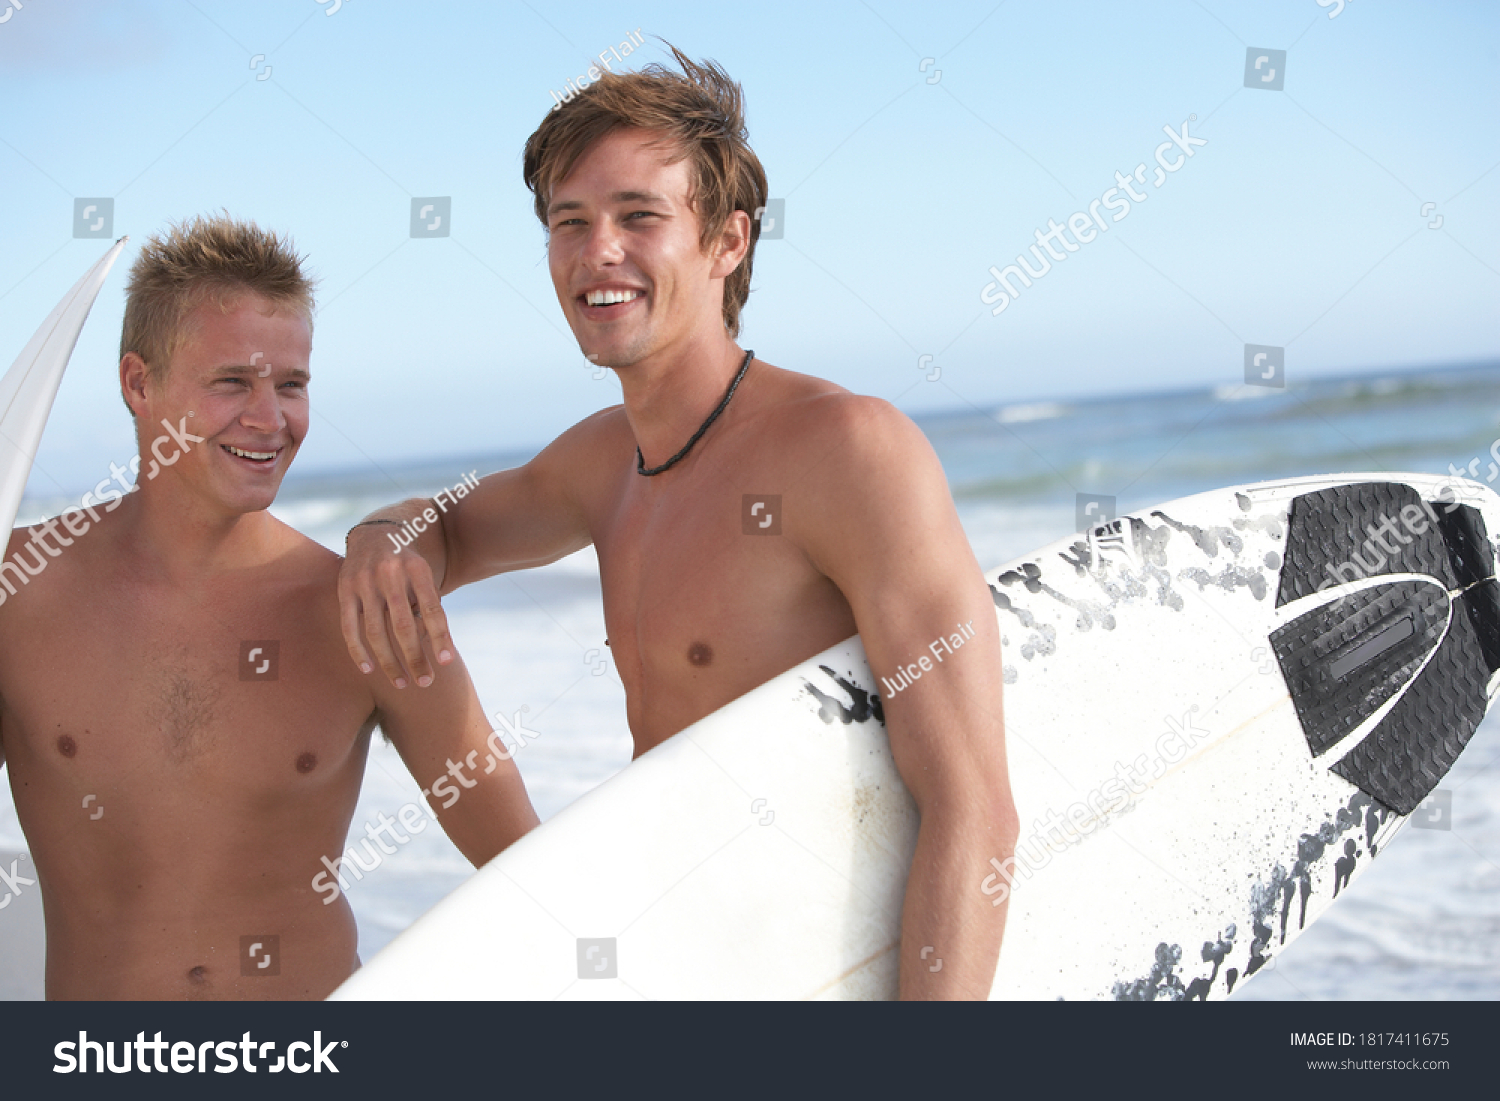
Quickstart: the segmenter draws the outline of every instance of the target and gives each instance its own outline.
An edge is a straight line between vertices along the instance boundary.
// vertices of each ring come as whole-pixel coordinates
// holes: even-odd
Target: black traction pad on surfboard
[[[1450,618],[1450,599],[1442,586],[1423,581],[1405,580],[1364,589],[1336,602],[1322,606],[1274,630],[1270,638],[1313,757],[1321,756],[1402,689],[1443,637]]]
[[[1402,695],[1374,729],[1331,770],[1400,815],[1410,814],[1446,774],[1486,714],[1488,680],[1500,666],[1500,585],[1494,580],[1495,556],[1479,511],[1442,501],[1424,505],[1413,487],[1395,483],[1365,483],[1305,494],[1292,502],[1286,555],[1277,600],[1278,607],[1333,584],[1394,573],[1428,574],[1447,592],[1463,591],[1450,602],[1431,584],[1411,580],[1372,587],[1312,610],[1273,632],[1272,643],[1313,756],[1323,755],[1395,693]],[[1389,553],[1368,535],[1388,518],[1397,523],[1408,505],[1420,509],[1425,523],[1401,524],[1409,544],[1384,527]],[[1440,637],[1436,652],[1413,680],[1412,674]]]
[[[1285,564],[1281,573],[1276,607],[1335,585],[1358,578],[1395,573],[1413,573],[1433,576],[1449,591],[1460,587],[1452,565],[1446,540],[1431,526],[1430,517],[1414,487],[1397,483],[1365,483],[1327,489],[1297,497],[1291,504]],[[1412,541],[1408,544],[1388,533],[1381,536],[1397,553],[1389,554],[1369,537],[1369,529],[1378,527],[1387,519]],[[1407,528],[1400,521],[1402,510],[1410,506],[1421,511],[1421,520]],[[1476,529],[1482,539],[1483,521],[1473,509]],[[1441,520],[1448,505],[1436,505],[1433,510]],[[1489,570],[1480,576],[1489,576],[1494,573],[1492,553]],[[1421,534],[1411,529],[1425,527]]]
[[[1492,671],[1467,607],[1479,598],[1489,605],[1488,615],[1494,617],[1496,582],[1492,580],[1456,600],[1448,636],[1426,667],[1376,728],[1331,770],[1401,815],[1409,814],[1444,777],[1473,734],[1486,712],[1486,687]]]

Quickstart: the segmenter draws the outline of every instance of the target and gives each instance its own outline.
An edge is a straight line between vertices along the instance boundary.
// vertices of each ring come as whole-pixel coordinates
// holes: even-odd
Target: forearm
[[[980,889],[987,873],[992,872],[991,857],[1003,863],[1014,852],[1015,832],[1008,814],[970,815],[968,820],[931,813],[924,815],[903,906],[899,993],[904,1000],[941,999],[985,999],[989,995],[1001,946],[1009,903],[991,904],[996,900]]]
[[[539,823],[519,773],[513,766],[499,770],[494,775],[476,777],[481,787],[467,793],[449,809],[444,809],[436,796],[429,796],[429,803],[448,837],[460,851],[476,868],[482,866]]]

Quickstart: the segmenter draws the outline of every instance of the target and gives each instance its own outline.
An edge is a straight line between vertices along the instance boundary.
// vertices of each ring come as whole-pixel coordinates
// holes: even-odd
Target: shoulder
[[[352,671],[354,665],[347,661],[347,648],[343,640],[338,585],[343,556],[271,516],[276,527],[272,555],[246,579],[257,599],[297,626],[314,646],[340,655]]]
[[[865,481],[877,477],[887,467],[917,464],[928,470],[937,466],[936,456],[923,433],[909,417],[885,399],[852,392],[827,380],[775,368],[774,393],[759,412],[757,428],[774,440],[777,448],[800,464],[815,464],[820,471],[836,479],[853,476]]]
[[[945,472],[925,434],[906,414],[884,399],[854,393],[827,381],[782,370],[774,380],[774,393],[761,403],[746,427],[758,437],[756,448],[764,469],[776,472],[767,482],[786,486],[785,532],[817,563],[829,563],[845,544],[867,542],[871,533],[885,532],[885,542],[900,543],[893,535],[946,530],[953,507]]]
[[[302,585],[321,590],[325,588],[336,593],[336,582],[344,559],[341,554],[321,544],[283,522],[271,517],[278,529],[277,534],[282,550],[277,559],[277,568],[293,585]]]
[[[633,449],[634,441],[623,405],[615,405],[592,414],[564,431],[538,455],[539,459],[545,456],[570,457],[598,452],[599,449]]]
[[[617,405],[599,411],[568,428],[538,453],[523,469],[536,486],[581,499],[593,497],[591,490],[600,488],[633,462],[635,442],[623,405]]]

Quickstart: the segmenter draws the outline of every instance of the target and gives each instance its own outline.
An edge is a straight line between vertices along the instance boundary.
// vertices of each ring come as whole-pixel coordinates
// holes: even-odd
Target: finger
[[[339,582],[340,619],[341,627],[349,654],[361,671],[367,674],[373,671],[374,666],[373,661],[365,647],[360,628],[361,608],[359,599],[352,587],[341,575]]]
[[[407,683],[407,672],[397,654],[389,610],[389,603],[384,593],[368,581],[362,591],[363,637],[370,652],[389,681],[398,688],[404,688]]]
[[[456,649],[451,639],[445,613],[433,581],[430,570],[419,571],[411,579],[412,591],[426,636],[439,664],[444,665],[452,662]]]
[[[380,566],[379,570],[390,634],[405,666],[418,683],[424,686],[431,683],[431,670],[422,646],[420,627],[412,611],[412,601],[407,572],[401,563],[391,560]],[[398,688],[405,688],[405,676],[393,681]]]

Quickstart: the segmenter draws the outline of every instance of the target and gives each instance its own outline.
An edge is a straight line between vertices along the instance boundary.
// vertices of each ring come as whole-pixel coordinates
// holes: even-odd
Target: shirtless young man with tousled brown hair
[[[375,524],[353,531],[340,584],[348,652],[371,679],[420,685],[453,654],[438,596],[499,572],[541,565],[592,544],[598,553],[609,642],[626,691],[629,722],[637,756],[769,679],[858,631],[875,674],[889,674],[962,622],[978,629],[961,653],[883,705],[895,761],[922,817],[901,920],[900,985],[904,998],[988,996],[1006,915],[979,889],[992,860],[1010,856],[1017,828],[1005,762],[998,631],[990,594],[962,530],[936,456],[919,430],[892,405],[759,360],[736,344],[768,185],[746,138],[740,89],[713,63],[696,64],[674,50],[680,73],[656,65],[636,73],[608,73],[551,112],[526,145],[524,173],[547,231],[549,268],[560,305],[585,356],[617,373],[624,401],[575,425],[520,468],[492,474],[400,555]],[[780,497],[780,537],[746,535],[742,513],[746,496]],[[417,500],[378,512],[374,521],[405,522],[431,505]],[[946,962],[939,971],[927,963],[931,945]]]
[[[458,762],[487,758],[491,730],[462,663],[419,697],[359,674],[346,660],[336,590],[340,558],[272,517],[267,510],[308,429],[313,289],[289,243],[244,221],[198,218],[148,242],[131,271],[119,368],[123,396],[135,419],[142,469],[134,492],[97,489],[59,521],[14,531],[5,559],[22,563],[20,584],[0,565],[0,752],[37,873],[46,917],[46,996],[56,999],[324,998],[357,967],[357,930],[348,901],[314,887],[343,854],[374,728],[381,726],[419,782],[430,783]],[[446,808],[429,800],[446,831],[469,859],[480,865],[537,822],[513,763],[505,758]]]

